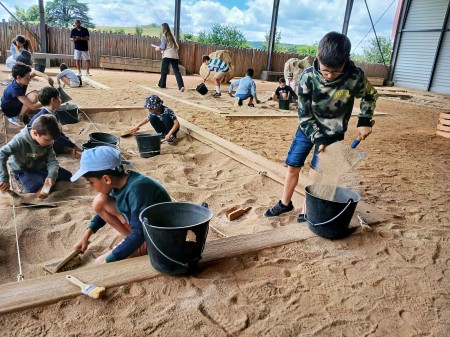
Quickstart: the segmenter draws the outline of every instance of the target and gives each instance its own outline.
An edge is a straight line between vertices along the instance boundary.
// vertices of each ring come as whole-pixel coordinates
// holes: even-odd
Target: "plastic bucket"
[[[194,270],[197,266],[204,248],[209,228],[209,222],[214,214],[205,204],[201,206],[196,204],[177,202],[166,202],[153,205],[144,209],[140,214],[139,218],[142,224],[148,252],[151,265],[157,270],[161,272],[175,275],[188,273]]]
[[[34,68],[35,66],[35,70],[40,72],[43,73],[45,72],[46,66],[41,64],[35,63]]]
[[[116,148],[116,146],[112,144],[103,143],[99,142],[91,141],[85,142],[87,143],[82,144],[82,149],[85,150],[95,148],[101,146],[108,146]]]
[[[119,137],[116,136],[112,134],[100,132],[89,133],[89,138],[91,142],[95,142],[100,143],[105,145],[109,144],[116,145],[119,141]]]
[[[56,116],[61,125],[70,124],[74,124],[79,122],[78,111],[78,106],[76,105],[71,104],[68,104],[61,106],[61,108],[55,111]]]
[[[160,154],[161,142],[161,133],[154,134],[140,134],[135,136],[139,151],[141,157],[146,158],[152,157]]]
[[[206,95],[208,91],[208,90],[205,84],[203,83],[199,84],[196,88],[196,91],[200,93],[202,95]]]
[[[289,110],[289,104],[290,104],[289,100],[281,100],[277,101],[279,102],[279,109],[284,110]]]
[[[310,230],[314,233],[322,237],[333,239],[346,237],[349,234],[348,227],[350,223],[358,202],[361,200],[361,196],[357,192],[341,187],[337,187],[333,201],[321,199],[311,193],[312,185],[305,187],[305,217]]]

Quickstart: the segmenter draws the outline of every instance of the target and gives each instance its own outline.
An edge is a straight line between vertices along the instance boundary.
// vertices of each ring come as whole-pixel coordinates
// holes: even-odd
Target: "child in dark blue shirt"
[[[148,109],[149,111],[148,117],[145,118],[138,123],[131,131],[133,133],[137,132],[141,126],[149,122],[157,133],[161,133],[165,138],[168,143],[172,143],[175,141],[177,133],[179,130],[180,124],[173,110],[163,105],[163,101],[156,95],[152,95],[146,98],[146,102],[144,107]]]
[[[74,246],[74,250],[85,251],[89,244],[89,238],[107,223],[125,237],[113,250],[98,257],[95,262],[96,265],[117,261],[131,257],[147,254],[142,224],[139,219],[140,212],[146,208],[154,204],[171,201],[169,194],[159,182],[149,177],[135,171],[125,171],[122,164],[128,164],[120,160],[120,151],[107,145],[83,151],[80,162],[80,168],[71,179],[72,183],[82,176],[88,181],[91,187],[99,193],[94,199],[93,207],[96,214],[88,226],[82,237]]]

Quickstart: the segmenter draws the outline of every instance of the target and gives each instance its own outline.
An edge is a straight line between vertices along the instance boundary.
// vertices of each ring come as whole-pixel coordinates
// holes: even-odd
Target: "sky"
[[[250,1],[242,0],[181,0],[181,12],[180,27],[183,32],[197,34],[202,30],[208,32],[210,27],[215,23],[231,25],[240,29],[248,41],[265,41],[265,34],[269,34],[274,0],[254,0]],[[280,0],[277,28],[281,33],[281,42],[296,44],[316,44],[324,34],[330,31],[342,31],[343,20],[345,12],[346,0]],[[166,22],[172,27],[174,22],[175,1],[165,0],[78,0],[89,5],[89,15],[96,26],[132,26]],[[361,53],[362,48],[369,39],[374,37],[373,31],[363,40],[364,36],[370,31],[371,25],[364,0],[355,0],[350,20],[348,35],[352,43],[353,52]],[[391,36],[395,13],[397,6],[398,0],[366,0],[374,23],[387,11],[375,27],[377,35]],[[10,11],[15,12],[15,6],[26,9],[34,4],[38,4],[38,0],[7,0],[2,2]],[[0,6],[0,19],[8,19],[9,15]]]

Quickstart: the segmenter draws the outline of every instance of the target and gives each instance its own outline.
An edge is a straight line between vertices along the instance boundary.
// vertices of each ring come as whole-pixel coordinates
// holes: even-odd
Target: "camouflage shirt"
[[[316,60],[313,66],[304,70],[300,79],[298,93],[298,105],[299,127],[312,142],[319,145],[322,144],[328,145],[339,140],[343,140],[353,108],[355,98],[361,98],[358,126],[370,126],[371,121],[374,110],[377,97],[377,92],[367,79],[364,74],[363,70],[359,68],[351,61],[346,65],[341,76],[332,81],[328,82],[320,75],[318,61]]]

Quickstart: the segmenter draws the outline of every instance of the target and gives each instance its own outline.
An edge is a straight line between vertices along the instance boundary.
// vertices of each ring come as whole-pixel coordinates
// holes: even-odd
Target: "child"
[[[323,37],[319,43],[317,57],[312,67],[308,68],[302,73],[299,84],[299,101],[298,105],[299,125],[285,161],[288,167],[282,198],[278,201],[276,205],[266,211],[264,216],[269,217],[277,216],[295,210],[291,199],[299,178],[299,173],[310,151],[315,147],[310,173],[311,178],[317,178],[318,153],[326,150],[326,146],[338,141],[343,140],[352,111],[355,98],[361,98],[360,106],[362,110],[358,116],[358,133],[363,140],[372,132],[371,123],[377,97],[377,92],[364,75],[364,72],[349,59],[351,48],[350,40],[345,35],[335,32],[330,32]],[[305,221],[304,214],[300,214],[297,221],[301,222]]]
[[[229,95],[233,98],[232,93],[233,87],[238,86],[236,92],[235,97],[237,97],[238,106],[242,106],[242,101],[249,98],[248,107],[254,107],[253,100],[255,97],[257,104],[258,102],[256,95],[256,86],[254,81],[252,78],[254,74],[254,69],[250,68],[246,70],[246,76],[239,80],[232,82],[229,88]]]
[[[26,95],[26,93],[31,77],[32,70],[30,66],[20,63],[16,63],[12,69],[12,74],[13,80],[5,89],[1,101],[1,107],[4,114],[9,118],[8,120],[13,124],[20,126],[24,125],[23,120],[28,114],[41,108],[42,106],[38,101],[38,91],[32,91]]]
[[[229,65],[228,65],[222,60],[218,58],[214,59],[211,60],[209,56],[205,54],[202,58],[202,62],[207,65],[208,69],[207,75],[204,77],[203,82],[205,82],[209,76],[212,70],[213,71],[215,72],[214,78],[215,88],[215,92],[211,95],[216,98],[221,96],[220,83],[222,79],[229,70]]]
[[[275,91],[275,92],[272,97],[273,101],[284,100],[289,100],[293,99],[295,102],[298,98],[298,97],[291,87],[286,85],[286,81],[284,78],[280,78],[279,81],[279,85]]]
[[[165,138],[168,143],[173,143],[177,137],[176,136],[179,130],[180,124],[173,110],[163,105],[163,101],[156,95],[152,95],[146,98],[146,102],[144,107],[148,109],[149,111],[148,117],[145,118],[136,125],[131,131],[133,133],[137,132],[141,126],[149,122],[157,133],[161,133]]]
[[[12,55],[8,57],[6,61],[6,66],[11,69],[16,63],[17,58],[19,54],[22,50],[26,50],[32,53],[33,49],[31,45],[31,41],[25,37],[21,35],[17,35],[15,39],[12,41],[10,49]]]
[[[296,79],[295,81],[294,76],[292,72],[289,72],[287,76],[286,85],[290,87],[291,87],[295,94],[296,91],[297,93],[296,83]],[[293,98],[292,96],[291,98]]]
[[[160,183],[149,177],[135,171],[124,171],[120,157],[120,153],[116,148],[101,146],[96,148],[87,150],[82,153],[80,164],[80,168],[71,179],[72,183],[82,176],[88,181],[91,187],[99,193],[94,199],[93,207],[96,214],[89,224],[81,238],[74,246],[74,250],[85,251],[89,244],[89,238],[107,223],[125,237],[120,244],[111,251],[98,257],[95,262],[96,265],[112,262],[132,257],[147,254],[142,224],[139,219],[140,212],[147,207],[154,204],[171,201],[170,196]]]
[[[61,127],[55,117],[50,115],[43,115],[34,121],[31,127],[26,127],[9,142],[0,149],[0,190],[7,191],[10,189],[9,178],[7,167],[7,163],[12,171],[14,176],[22,185],[27,193],[34,193],[40,190],[44,184],[52,186],[59,181],[69,181],[72,173],[60,167],[53,149],[53,140],[59,137],[61,133]]]
[[[82,85],[81,76],[77,75],[71,70],[68,67],[65,63],[61,63],[60,68],[61,72],[57,75],[56,79],[59,86],[61,86],[60,80],[64,83],[63,87],[66,85],[70,87],[71,88],[79,87]]]
[[[27,65],[31,67],[33,64],[32,60],[32,56],[30,52],[26,50],[22,50],[17,57],[17,63],[21,63]],[[54,82],[52,78],[49,76],[32,68],[30,75],[31,79],[35,77],[40,77],[46,80],[47,80],[48,84],[52,86],[53,86]]]
[[[42,89],[38,96],[38,98],[43,107],[40,112],[33,117],[28,125],[31,126],[34,121],[42,115],[54,115],[56,118],[55,111],[61,107],[61,101],[59,91],[53,87],[47,86]],[[62,132],[61,132],[60,136],[56,138],[53,144],[53,148],[56,154],[71,153],[74,157],[78,157],[78,152],[83,151],[77,146]]]

